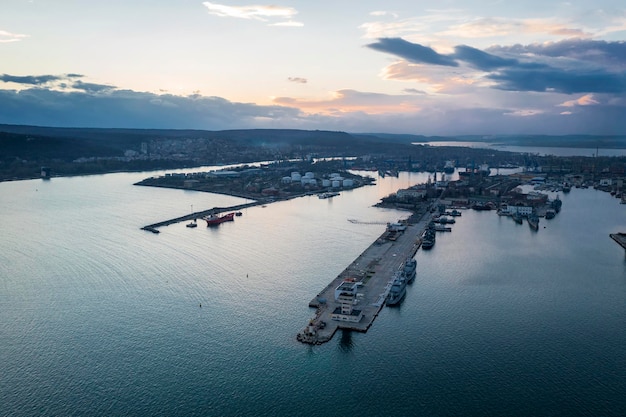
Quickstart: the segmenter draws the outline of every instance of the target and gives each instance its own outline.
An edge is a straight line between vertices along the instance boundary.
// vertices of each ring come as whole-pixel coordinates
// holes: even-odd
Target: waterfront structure
[[[358,323],[363,317],[362,311],[353,307],[356,303],[356,299],[358,284],[352,281],[343,281],[335,290],[335,300],[339,305],[333,311],[330,319],[337,321],[344,321]]]
[[[502,213],[510,215],[517,214],[523,216],[528,216],[532,214],[533,212],[533,207],[531,206],[515,205],[507,205],[506,209],[502,209]]]
[[[337,329],[344,329],[364,332],[368,330],[387,300],[392,286],[390,279],[398,270],[402,274],[407,259],[413,259],[421,242],[420,237],[425,229],[430,217],[426,216],[417,223],[407,224],[405,230],[397,232],[393,240],[384,239],[387,230],[321,292],[309,302],[309,306],[317,309],[315,315],[297,335],[297,341],[310,344],[320,344],[330,341]],[[412,269],[412,262],[409,262],[408,269]]]

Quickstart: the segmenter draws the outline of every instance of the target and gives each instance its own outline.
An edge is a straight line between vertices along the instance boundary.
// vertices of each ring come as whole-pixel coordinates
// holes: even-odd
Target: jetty
[[[218,214],[226,212],[237,211],[247,208],[263,204],[263,202],[257,201],[228,207],[215,207],[211,209],[196,212],[171,219],[148,225],[141,228],[141,229],[155,233],[159,233],[158,227],[161,227],[190,220],[195,220],[213,214]]]
[[[610,237],[623,248],[626,250],[626,233],[619,232],[621,233],[610,234]]]
[[[421,237],[431,219],[431,215],[426,215],[416,223],[407,223],[406,228],[392,240],[387,239],[388,231],[385,232],[309,302],[309,306],[316,309],[315,315],[297,335],[297,340],[309,344],[322,344],[331,340],[338,329],[366,332],[370,327],[384,305],[396,272],[400,271],[407,259],[413,258],[421,245]],[[336,299],[336,290],[341,284],[354,288],[355,294],[350,298],[352,306],[341,315],[342,308],[346,310],[346,299]]]

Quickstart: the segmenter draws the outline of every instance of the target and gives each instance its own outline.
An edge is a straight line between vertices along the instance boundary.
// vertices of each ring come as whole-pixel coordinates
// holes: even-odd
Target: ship
[[[556,210],[554,209],[547,209],[545,214],[545,218],[547,219],[551,219],[555,217],[556,215]]]
[[[430,249],[434,246],[436,239],[436,233],[433,224],[433,226],[428,228],[424,234],[421,246],[424,249]]]
[[[235,213],[228,213],[228,214],[221,216],[214,214],[212,214],[203,218],[207,223],[207,226],[212,226],[220,224],[224,222],[230,221],[234,221],[234,219]]]
[[[455,168],[455,164],[453,160],[449,160],[445,162],[445,164],[443,170],[444,173],[448,173],[449,174],[454,173]]]
[[[338,192],[325,192],[318,195],[319,200],[320,199],[325,199],[340,195],[340,193]]]
[[[512,214],[513,221],[514,220],[517,224],[521,224],[523,223],[523,219],[522,215],[518,212],[517,211]]]
[[[558,213],[560,212],[562,204],[562,201],[560,200],[558,195],[557,195],[555,200],[551,201],[552,209],[553,207],[557,214]]]
[[[413,282],[416,276],[416,269],[417,261],[413,258],[409,258],[411,259],[408,259],[404,262],[403,267],[402,273],[403,273],[408,283],[409,283]]]
[[[386,305],[391,306],[396,305],[400,303],[404,297],[406,293],[406,289],[407,281],[403,273],[399,272],[396,273],[387,298]]]
[[[534,230],[538,230],[539,221],[539,217],[535,214],[531,214],[527,219],[528,223],[530,228]]]

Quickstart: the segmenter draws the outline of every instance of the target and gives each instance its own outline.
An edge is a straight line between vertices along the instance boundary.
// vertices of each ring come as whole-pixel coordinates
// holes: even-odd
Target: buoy
[[[202,308],[202,304],[200,302],[199,307]]]

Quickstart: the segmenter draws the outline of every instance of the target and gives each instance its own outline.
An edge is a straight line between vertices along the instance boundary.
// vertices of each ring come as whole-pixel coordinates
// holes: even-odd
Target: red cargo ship
[[[233,221],[235,213],[228,213],[228,214],[221,216],[214,214],[212,214],[203,218],[207,223],[207,226],[213,226],[228,221]]]

